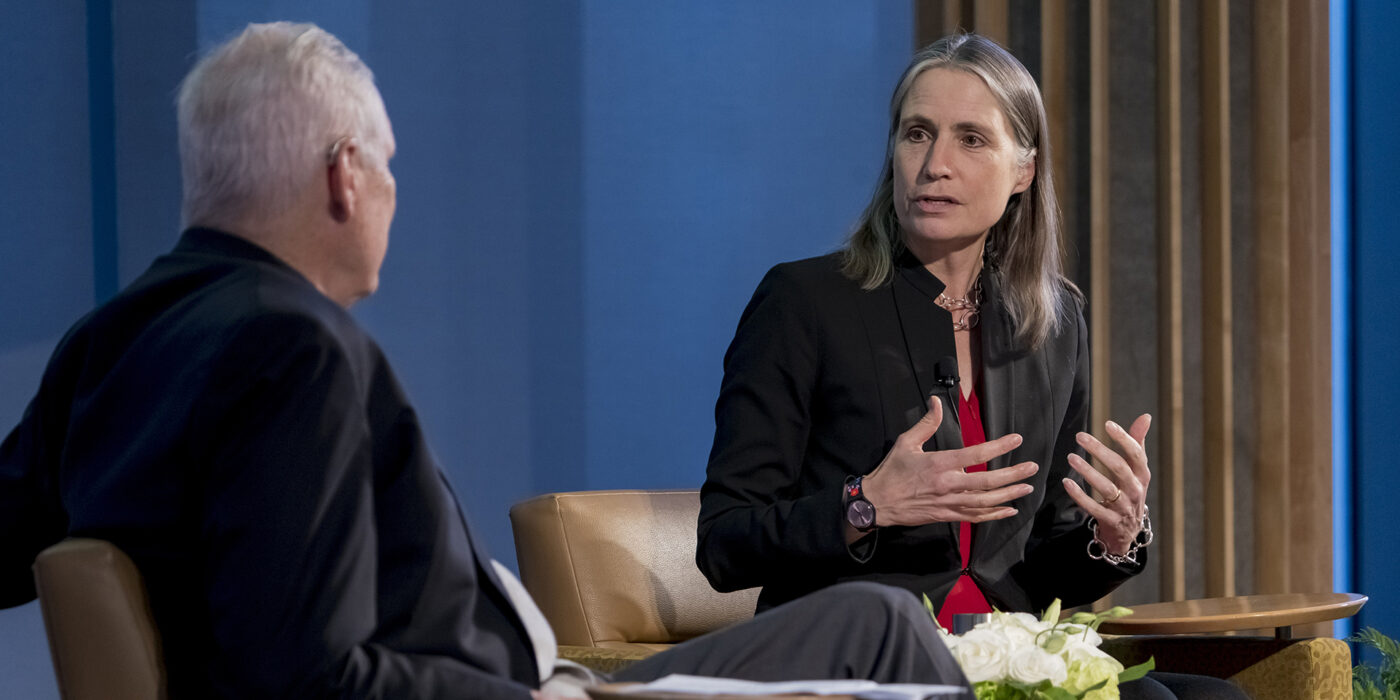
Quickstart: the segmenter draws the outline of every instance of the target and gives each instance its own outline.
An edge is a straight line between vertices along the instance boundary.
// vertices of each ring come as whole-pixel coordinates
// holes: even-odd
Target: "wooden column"
[[[1201,51],[1202,324],[1204,399],[1203,406],[1203,486],[1205,505],[1206,593],[1207,597],[1235,596],[1234,497],[1234,424],[1233,341],[1231,267],[1231,223],[1229,2],[1202,4]]]
[[[1289,200],[1290,289],[1288,298],[1289,326],[1289,424],[1294,435],[1289,489],[1290,590],[1297,592],[1331,591],[1331,497],[1330,306],[1329,206],[1326,194],[1329,186],[1327,79],[1327,4],[1321,0],[1290,0],[1288,6],[1288,86]]]
[[[1158,197],[1158,347],[1159,357],[1158,380],[1160,401],[1150,435],[1158,444],[1152,486],[1157,490],[1159,509],[1154,519],[1159,537],[1161,599],[1178,600],[1186,599],[1184,421],[1182,222],[1181,45],[1180,0],[1157,0]]]
[[[1281,3],[1256,6],[1253,31],[1254,95],[1252,130],[1253,148],[1256,291],[1256,413],[1258,441],[1254,474],[1254,568],[1256,593],[1289,592],[1290,550],[1290,465],[1293,437],[1289,428],[1289,245],[1289,228],[1288,59],[1288,17],[1285,6]]]
[[[974,5],[972,27],[973,31],[988,37],[992,39],[1003,46],[1010,46],[1009,25],[1009,13],[1008,0],[977,0]]]
[[[1080,260],[1073,247],[1077,218],[1070,203],[1074,184],[1074,153],[1070,147],[1071,99],[1068,59],[1069,31],[1067,13],[1067,0],[1044,0],[1041,6],[1041,86],[1048,119],[1048,139],[1054,163],[1053,174],[1055,181],[1057,202],[1062,216],[1061,252],[1066,273],[1071,278],[1077,278]]]
[[[1111,300],[1110,227],[1109,134],[1109,103],[1108,0],[1090,0],[1089,11],[1089,158],[1087,179],[1090,192],[1089,216],[1090,238],[1090,343],[1092,349],[1091,431],[1102,440],[1108,441],[1102,427],[1110,414]]]

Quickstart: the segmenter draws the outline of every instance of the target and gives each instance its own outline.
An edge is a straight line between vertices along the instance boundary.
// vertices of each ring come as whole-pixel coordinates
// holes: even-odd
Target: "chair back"
[[[164,700],[168,696],[160,643],[142,577],[129,557],[111,543],[94,539],[69,539],[41,551],[34,564],[35,581],[61,697],[65,700]]]
[[[752,617],[759,589],[720,594],[711,587],[695,564],[699,490],[620,490],[546,494],[512,506],[510,514],[522,582],[548,619],[561,645],[625,648],[641,644],[667,645],[680,642]]]

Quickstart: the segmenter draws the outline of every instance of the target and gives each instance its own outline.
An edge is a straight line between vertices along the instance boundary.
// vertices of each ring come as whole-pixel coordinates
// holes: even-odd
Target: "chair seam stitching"
[[[560,531],[565,544],[565,552],[577,602],[585,624],[585,629],[591,645],[596,647],[597,643],[588,609],[584,604],[580,583],[580,577],[574,562],[572,543],[571,544],[568,531],[565,525],[565,515],[564,511],[556,500],[555,505]]]

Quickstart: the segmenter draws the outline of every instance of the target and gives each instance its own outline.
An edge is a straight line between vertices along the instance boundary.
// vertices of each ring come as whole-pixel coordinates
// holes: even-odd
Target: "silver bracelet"
[[[1093,538],[1087,546],[1087,554],[1091,559],[1105,561],[1115,565],[1121,565],[1127,563],[1138,564],[1136,554],[1141,549],[1151,544],[1153,540],[1153,533],[1148,508],[1144,505],[1144,511],[1140,524],[1140,530],[1127,551],[1124,555],[1117,555],[1110,552],[1107,546],[1100,537],[1098,522],[1091,515],[1089,523]]]

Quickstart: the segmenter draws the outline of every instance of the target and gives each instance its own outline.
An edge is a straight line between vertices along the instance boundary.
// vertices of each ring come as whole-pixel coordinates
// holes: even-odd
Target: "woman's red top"
[[[953,586],[937,616],[938,622],[948,630],[952,630],[952,616],[957,613],[990,613],[992,608],[975,582],[968,574],[968,565],[972,540],[972,523],[960,521],[958,541],[962,567],[962,573]],[[968,447],[986,442],[985,433],[980,414],[980,405],[975,390],[965,398],[959,390],[958,412],[963,444]],[[967,467],[965,471],[969,473],[987,470],[986,462]]]

